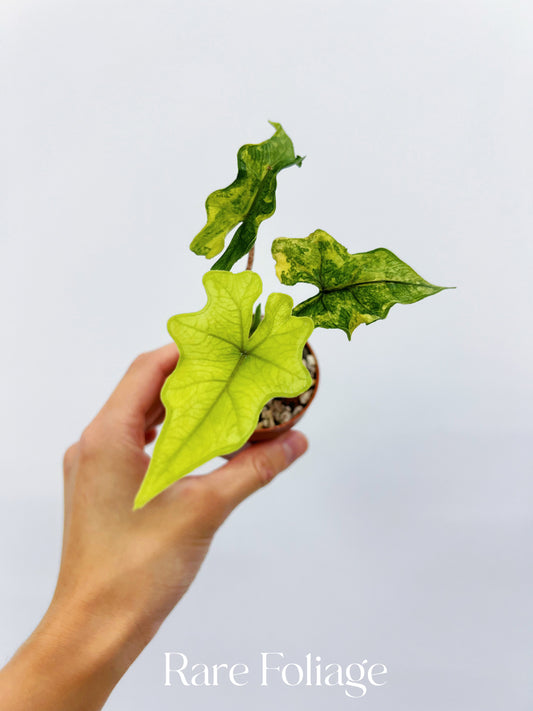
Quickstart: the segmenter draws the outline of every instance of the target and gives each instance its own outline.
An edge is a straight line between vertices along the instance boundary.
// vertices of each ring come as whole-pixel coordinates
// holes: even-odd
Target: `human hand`
[[[177,482],[138,511],[132,511],[133,501],[150,461],[143,447],[157,436],[155,428],[163,419],[164,409],[158,396],[164,381],[176,365],[178,354],[174,343],[138,357],[97,416],[84,431],[79,441],[67,450],[64,461],[65,517],[62,556],[58,581],[51,605],[38,628],[0,675],[0,694],[5,690],[13,711],[30,708],[36,711],[90,711],[101,708],[115,684],[151,638],[194,579],[218,527],[239,503],[271,480],[307,449],[305,436],[291,431],[276,440],[249,446],[220,468],[204,476],[189,475]],[[24,676],[24,697],[16,696],[15,681]]]

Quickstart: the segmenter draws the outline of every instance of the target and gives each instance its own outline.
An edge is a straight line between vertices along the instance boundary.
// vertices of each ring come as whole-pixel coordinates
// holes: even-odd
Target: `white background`
[[[322,366],[322,384],[311,411],[301,423],[312,444],[305,458],[237,511],[220,532],[197,581],[109,699],[109,711],[304,708],[353,708],[419,711],[526,710],[532,701],[531,446],[531,311],[533,7],[517,0],[363,1],[131,0],[127,2],[4,0],[1,5],[1,365],[0,661],[5,661],[38,621],[52,593],[59,560],[62,499],[60,464],[63,450],[78,437],[136,354],[167,342],[166,318],[204,306],[201,278],[209,263],[188,251],[188,244],[205,222],[204,197],[235,178],[237,147],[272,135],[267,119],[282,122],[305,162],[280,174],[277,214],[262,226],[256,264],[267,290],[286,290],[300,300],[307,290],[279,288],[268,249],[276,236],[303,237],[320,226],[354,252],[387,246],[433,283],[458,286],[412,306],[395,306],[386,321],[357,329],[350,344],[343,333],[317,330],[312,339]],[[337,688],[259,687],[256,673],[246,688],[163,688],[163,651],[184,651],[195,662],[244,662],[257,671],[260,651],[284,651],[288,661],[302,661],[307,652],[344,664],[365,659],[389,666],[388,683],[355,702]]]

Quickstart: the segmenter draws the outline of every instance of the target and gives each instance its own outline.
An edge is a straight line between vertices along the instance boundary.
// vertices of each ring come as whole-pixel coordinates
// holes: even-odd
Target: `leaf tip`
[[[138,510],[142,508],[147,504],[150,499],[145,496],[142,492],[142,486],[134,500],[133,506],[132,510],[134,511]]]
[[[458,287],[452,286],[441,286],[432,284],[428,285],[434,290],[433,294],[439,293],[444,290],[456,289]]]
[[[276,129],[276,131],[283,128],[279,122],[271,121],[273,120],[268,120],[268,123]]]
[[[160,482],[154,485],[153,481],[149,477],[150,475],[148,470],[142,483],[136,494],[133,504],[132,511],[140,510],[153,499],[161,493],[166,487],[161,487]]]

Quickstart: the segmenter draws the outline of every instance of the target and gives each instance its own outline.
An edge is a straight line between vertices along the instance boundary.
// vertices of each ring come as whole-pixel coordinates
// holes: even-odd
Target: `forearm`
[[[139,637],[134,621],[124,617],[105,620],[93,613],[91,604],[69,604],[69,610],[52,605],[39,626],[0,673],[0,705],[3,711],[95,711],[101,709],[114,687],[144,646]]]

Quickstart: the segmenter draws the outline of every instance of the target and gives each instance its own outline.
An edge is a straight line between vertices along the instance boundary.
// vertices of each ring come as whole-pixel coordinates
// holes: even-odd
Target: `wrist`
[[[36,711],[95,711],[101,708],[114,687],[144,646],[134,620],[124,613],[104,618],[96,602],[69,600],[65,603],[54,601],[38,627],[0,674],[0,695],[10,711],[21,711],[30,708]]]

